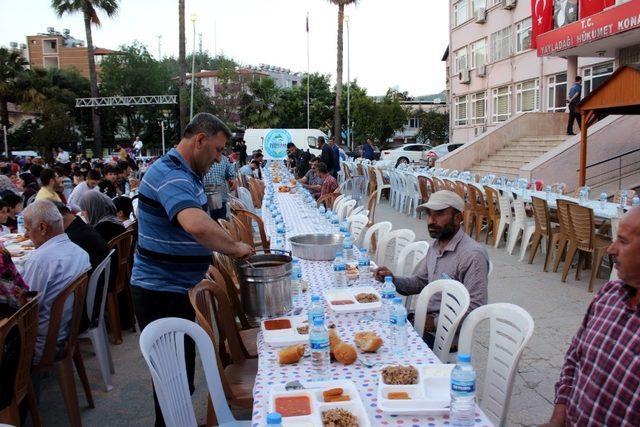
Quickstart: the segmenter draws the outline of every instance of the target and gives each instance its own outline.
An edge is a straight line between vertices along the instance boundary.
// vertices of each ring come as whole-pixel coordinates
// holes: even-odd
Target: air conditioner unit
[[[517,0],[502,0],[502,5],[503,9],[507,9],[509,10],[515,8],[517,3]]]
[[[487,71],[486,66],[487,65],[479,65],[476,70],[477,76],[482,77],[486,76]]]
[[[11,48],[15,49],[18,48],[18,43],[16,42],[10,42],[10,48]]]
[[[486,9],[484,8],[478,8],[480,9],[476,10],[475,17],[475,22],[481,24],[485,23],[486,21]]]
[[[470,73],[469,69],[465,69],[467,68],[463,69],[459,72],[459,79],[460,83],[464,83],[466,84],[470,83]]]

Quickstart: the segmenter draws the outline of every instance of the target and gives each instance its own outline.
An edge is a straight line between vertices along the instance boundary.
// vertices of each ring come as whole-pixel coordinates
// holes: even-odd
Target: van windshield
[[[308,136],[307,139],[309,148],[317,148],[317,138],[313,136]]]

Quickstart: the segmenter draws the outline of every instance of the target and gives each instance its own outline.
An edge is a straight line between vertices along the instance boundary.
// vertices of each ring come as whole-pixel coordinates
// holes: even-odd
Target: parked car
[[[438,158],[442,157],[450,152],[454,151],[465,144],[462,143],[449,143],[447,144],[442,144],[432,148],[424,152],[423,151],[422,160],[428,162],[429,166],[433,166]]]
[[[354,150],[353,151],[344,149],[347,155],[347,156],[355,158],[360,158],[363,145],[364,144],[359,144],[361,145],[356,145]],[[380,160],[381,153],[379,148],[378,147],[374,145],[374,160]]]
[[[382,151],[381,160],[391,160],[396,166],[402,163],[412,163],[421,161],[423,153],[431,149],[433,147],[428,144],[409,144],[396,148]]]

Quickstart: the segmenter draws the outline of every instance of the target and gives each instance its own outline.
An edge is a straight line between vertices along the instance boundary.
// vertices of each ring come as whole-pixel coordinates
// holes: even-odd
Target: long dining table
[[[374,426],[405,426],[416,427],[449,425],[449,414],[431,415],[397,415],[386,413],[378,408],[377,399],[379,368],[383,363],[420,364],[437,364],[441,363],[412,327],[408,324],[408,345],[403,355],[399,356],[394,355],[389,344],[385,343],[377,353],[366,355],[366,364],[359,361],[347,366],[337,362],[332,362],[330,368],[330,377],[334,380],[349,380],[355,383],[369,419]],[[266,425],[266,418],[269,411],[270,390],[275,386],[285,384],[291,380],[311,381],[311,358],[302,358],[300,362],[290,365],[279,365],[278,360],[278,349],[267,344],[260,332],[257,341],[259,364],[253,392],[254,402],[252,418],[252,426],[257,427]],[[309,233],[326,232],[330,230],[330,226],[306,208],[300,195],[289,193],[275,193],[274,201],[278,206],[286,226],[286,237]],[[308,290],[297,299],[295,305],[303,309],[302,314],[305,314],[313,294],[321,295],[323,290],[330,289],[334,286],[332,263],[328,261],[316,261],[300,260],[303,280],[308,283]],[[374,330],[384,338],[387,334],[386,326],[382,322],[362,323],[364,313],[352,313],[338,314],[331,311],[323,300],[327,321],[334,324],[341,338],[346,341],[353,342],[354,333],[363,330]],[[274,222],[268,210],[263,207],[262,216],[267,233],[275,240],[275,227]],[[478,406],[475,421],[475,426],[492,426],[493,424]],[[380,288],[371,279],[369,285]]]

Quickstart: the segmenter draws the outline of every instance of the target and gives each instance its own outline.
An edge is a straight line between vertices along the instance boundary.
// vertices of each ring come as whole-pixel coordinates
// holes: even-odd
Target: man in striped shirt
[[[640,292],[640,217],[640,208],[633,208],[620,222],[615,239],[608,249],[609,254],[614,257],[619,279],[605,284],[591,303],[581,325],[571,343],[556,388],[555,408],[548,426],[640,426]]]
[[[219,162],[226,142],[231,133],[221,120],[209,113],[200,113],[187,125],[180,143],[152,165],[144,176],[139,189],[138,222],[138,243],[133,266],[131,282],[136,315],[141,329],[155,320],[166,317],[179,317],[194,321],[195,314],[188,298],[188,291],[203,279],[210,264],[212,251],[218,251],[236,258],[248,257],[254,251],[251,247],[241,242],[234,241],[208,214],[202,179],[214,162]],[[195,360],[195,347],[192,340],[185,339],[185,355],[190,386],[192,391]],[[156,425],[164,425],[162,414],[154,394],[156,406]]]

